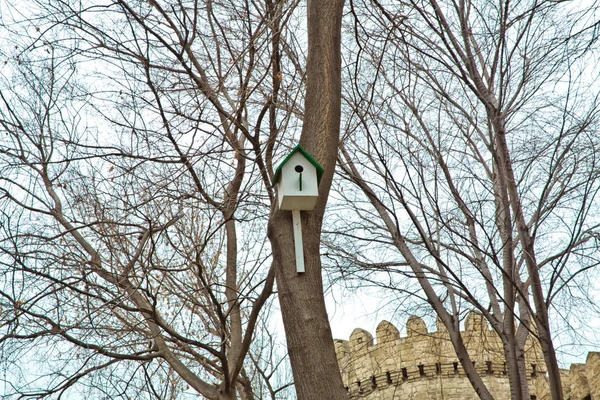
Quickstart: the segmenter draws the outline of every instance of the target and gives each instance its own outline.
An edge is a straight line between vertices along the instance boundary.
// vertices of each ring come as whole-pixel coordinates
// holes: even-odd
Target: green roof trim
[[[300,152],[316,169],[317,175],[317,183],[320,184],[320,181],[324,172],[324,168],[305,150],[298,144],[279,165],[276,169],[273,181],[274,181],[274,185],[278,183],[281,176],[281,172],[283,167],[290,159],[296,152]]]

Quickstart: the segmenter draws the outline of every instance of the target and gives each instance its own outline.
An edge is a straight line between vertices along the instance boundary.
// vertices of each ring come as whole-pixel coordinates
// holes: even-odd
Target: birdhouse
[[[318,196],[318,186],[324,171],[323,167],[309,154],[301,147],[298,144],[291,152],[281,163],[276,170],[274,178],[274,182],[277,186],[278,200],[280,210],[312,210],[316,203]]]
[[[291,152],[281,163],[276,169],[274,177],[274,182],[277,187],[279,210],[292,210],[292,215],[294,242],[296,261],[296,269],[298,273],[304,273],[305,271],[300,210],[312,210],[316,203],[318,196],[318,186],[324,171],[321,165],[301,147],[298,145]]]

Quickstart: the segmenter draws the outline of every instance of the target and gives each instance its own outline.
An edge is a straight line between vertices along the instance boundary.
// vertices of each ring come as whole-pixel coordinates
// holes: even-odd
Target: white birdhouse
[[[324,171],[320,164],[309,155],[303,148],[298,145],[292,151],[281,163],[277,168],[274,177],[274,181],[277,185],[278,202],[280,210],[312,210],[316,203],[318,196],[318,186]]]
[[[292,210],[294,242],[296,259],[296,268],[298,273],[305,273],[301,221],[300,210],[312,210],[316,203],[318,196],[318,186],[324,170],[320,164],[315,160],[303,149],[298,145],[292,151],[282,162],[276,170],[274,177],[274,182],[277,186],[278,200],[280,210]]]

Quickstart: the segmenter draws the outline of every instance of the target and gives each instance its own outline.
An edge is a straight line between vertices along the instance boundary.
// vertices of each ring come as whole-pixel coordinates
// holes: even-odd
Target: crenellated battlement
[[[463,397],[465,390],[472,390],[458,359],[444,325],[438,321],[436,332],[429,332],[425,323],[421,318],[411,316],[406,323],[406,337],[401,337],[398,328],[386,321],[382,321],[376,329],[376,338],[363,329],[355,329],[348,340],[335,340],[336,353],[344,381],[352,397],[362,397],[382,399],[395,398],[384,395],[373,397],[368,395],[375,392],[382,393],[393,388],[394,393],[405,392],[414,396],[421,392],[426,394],[423,398],[470,398],[469,396]],[[470,356],[477,370],[488,386],[502,390],[507,389],[506,365],[501,341],[497,334],[491,329],[481,315],[473,312],[467,316],[462,336]],[[539,399],[543,398],[543,389],[537,381],[545,380],[545,364],[539,344],[535,340],[527,339],[525,354],[528,376],[531,377],[530,390]],[[443,389],[439,386],[443,380]],[[440,392],[440,397],[433,392]],[[447,391],[455,392],[455,396]]]

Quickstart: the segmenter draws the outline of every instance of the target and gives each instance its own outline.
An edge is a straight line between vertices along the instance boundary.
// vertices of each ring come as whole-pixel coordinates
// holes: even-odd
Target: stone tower
[[[423,320],[414,316],[409,318],[406,327],[407,337],[401,337],[397,328],[387,321],[381,321],[376,330],[376,342],[368,331],[355,329],[348,340],[335,340],[337,357],[343,379],[351,398],[370,400],[418,399],[425,400],[457,400],[478,398],[459,363],[445,327],[439,322],[436,332],[429,332]],[[510,400],[508,380],[501,341],[495,332],[489,329],[487,324],[479,314],[472,312],[467,316],[463,337],[469,353],[483,381],[497,400]],[[564,370],[563,384],[566,399],[577,400],[600,399],[600,353],[590,353],[586,364],[573,364],[570,371]],[[539,344],[529,338],[526,343],[526,361],[531,399],[545,400],[550,398],[544,360]]]

